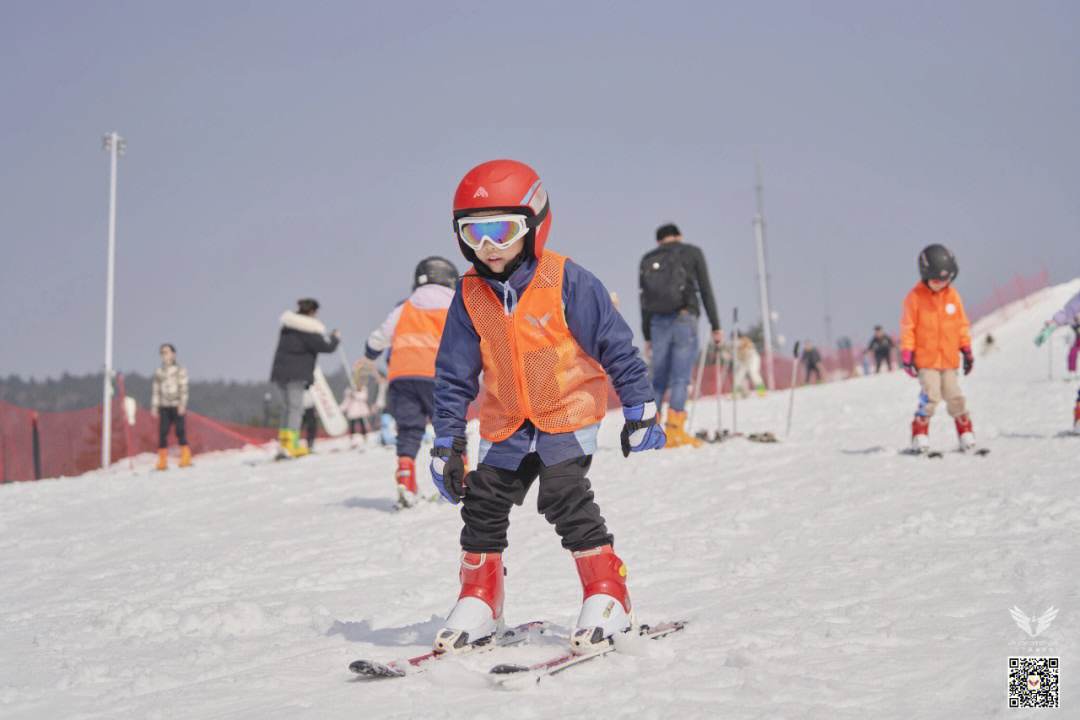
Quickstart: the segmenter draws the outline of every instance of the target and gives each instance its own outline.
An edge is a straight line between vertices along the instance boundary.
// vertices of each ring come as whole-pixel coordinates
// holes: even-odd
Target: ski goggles
[[[498,215],[474,216],[466,216],[455,219],[455,230],[460,240],[473,250],[479,250],[485,242],[489,242],[496,248],[501,250],[510,247],[513,243],[522,238],[531,230],[541,225],[548,215],[548,207],[546,203],[535,216],[528,216],[517,213],[509,213]]]
[[[525,236],[534,225],[530,222],[533,218],[517,214],[506,214],[504,215],[476,216],[457,218],[456,223],[457,235],[465,244],[474,250],[479,250],[485,242],[489,242],[496,248],[501,250],[509,247],[518,240]]]

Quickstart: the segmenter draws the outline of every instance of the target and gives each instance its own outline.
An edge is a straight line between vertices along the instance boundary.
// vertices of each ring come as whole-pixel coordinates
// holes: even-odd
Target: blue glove
[[[434,485],[442,496],[452,504],[457,504],[465,495],[467,491],[464,455],[467,445],[466,439],[462,437],[454,438],[444,436],[436,438],[431,453],[432,459],[430,469]]]
[[[630,452],[638,452],[643,450],[663,448],[666,442],[666,435],[661,427],[657,423],[655,402],[651,401],[646,403],[623,408],[624,424],[621,433],[621,446],[624,457],[628,456]]]
[[[1038,347],[1042,345],[1050,336],[1053,333],[1057,326],[1051,322],[1048,322],[1036,337],[1034,340],[1034,344]]]
[[[387,413],[383,413],[380,417],[380,429],[379,434],[381,445],[396,445],[396,432],[394,428],[394,421],[392,416]]]

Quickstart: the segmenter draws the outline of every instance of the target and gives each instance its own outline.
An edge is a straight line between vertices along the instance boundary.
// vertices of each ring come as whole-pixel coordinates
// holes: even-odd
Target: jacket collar
[[[288,328],[302,332],[325,334],[326,330],[324,324],[318,320],[310,316],[304,315],[291,311],[286,311],[281,315],[280,320],[282,326]]]

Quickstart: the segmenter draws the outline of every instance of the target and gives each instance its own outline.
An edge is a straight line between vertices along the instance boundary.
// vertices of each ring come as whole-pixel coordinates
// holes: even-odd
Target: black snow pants
[[[167,448],[167,443],[170,427],[175,424],[177,441],[180,446],[186,446],[187,444],[185,423],[186,417],[178,414],[178,408],[174,406],[163,406],[158,408],[159,416],[159,449]]]
[[[480,553],[500,553],[507,547],[507,532],[511,507],[522,504],[533,482],[539,477],[537,508],[554,527],[562,541],[562,546],[571,551],[584,550],[613,543],[613,536],[609,534],[586,475],[591,465],[592,455],[570,459],[549,467],[542,464],[538,453],[529,453],[514,472],[482,463],[466,477],[467,492],[463,500],[461,515],[464,525],[461,535],[461,546],[465,551]]]

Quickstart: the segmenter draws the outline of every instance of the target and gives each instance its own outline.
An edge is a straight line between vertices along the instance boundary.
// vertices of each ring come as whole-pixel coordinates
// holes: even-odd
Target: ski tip
[[[400,677],[404,674],[399,670],[394,669],[380,663],[364,660],[356,660],[349,665],[349,670],[353,673],[359,676],[369,678],[379,678]]]
[[[643,624],[638,627],[638,634],[648,637],[660,635],[680,631],[687,625],[688,621],[684,620],[675,620],[662,622],[654,625]]]
[[[504,663],[492,667],[489,672],[492,674],[501,675],[506,675],[528,671],[530,667],[512,663]]]

